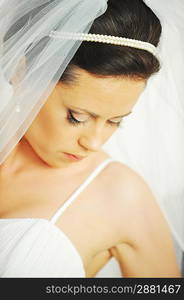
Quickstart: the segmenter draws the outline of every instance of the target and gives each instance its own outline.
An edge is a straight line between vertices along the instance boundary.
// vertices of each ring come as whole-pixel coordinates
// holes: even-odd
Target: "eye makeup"
[[[85,124],[86,121],[80,121],[78,120],[73,116],[74,112],[70,110],[68,110],[67,115],[67,119],[69,123],[75,126],[83,124]]]
[[[68,108],[67,115],[67,121],[72,125],[76,126],[80,125],[84,125],[89,119],[88,119],[85,121],[81,121],[79,120],[75,117],[74,116],[75,112],[76,114],[78,113],[73,111],[69,109]],[[120,127],[122,124],[123,120],[122,120],[118,122],[108,121],[108,123],[112,126]]]

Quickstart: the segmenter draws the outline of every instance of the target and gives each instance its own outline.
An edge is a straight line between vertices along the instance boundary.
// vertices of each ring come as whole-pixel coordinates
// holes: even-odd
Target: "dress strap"
[[[113,161],[117,161],[117,160],[112,158],[108,158],[108,159],[101,163],[87,178],[77,189],[69,198],[56,212],[50,220],[51,223],[56,223],[56,222],[58,219],[68,207],[77,197],[91,182],[109,163]]]

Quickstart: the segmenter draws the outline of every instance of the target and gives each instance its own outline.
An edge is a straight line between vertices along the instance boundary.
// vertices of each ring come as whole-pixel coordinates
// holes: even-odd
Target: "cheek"
[[[57,119],[53,118],[52,114],[48,114],[46,111],[42,110],[40,112],[29,128],[25,135],[25,136],[33,147],[48,148],[53,144],[52,140],[57,140],[57,133],[59,126],[55,126],[57,125]]]
[[[104,143],[102,144],[105,144],[113,135],[117,130],[119,128],[117,127],[111,130],[109,130],[109,131],[105,137],[104,139]]]
[[[53,112],[53,113],[46,111],[42,110],[32,124],[26,133],[25,136],[34,149],[38,149],[42,152],[48,152],[62,147],[69,146],[75,144],[78,139],[80,135],[80,129],[74,126],[70,125],[66,118],[66,114],[59,112]]]

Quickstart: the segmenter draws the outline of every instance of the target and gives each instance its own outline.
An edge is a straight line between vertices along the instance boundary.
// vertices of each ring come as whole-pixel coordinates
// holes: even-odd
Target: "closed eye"
[[[76,113],[71,111],[72,110],[68,110],[67,119],[70,124],[75,125],[80,125],[86,123],[86,119],[85,121],[81,121],[75,118],[73,114]]]
[[[123,118],[121,121],[117,122],[108,121],[111,125],[116,126],[118,127],[122,125],[123,121]]]
[[[75,116],[74,118],[74,114],[76,114],[78,113],[71,110],[68,110],[67,117],[68,122],[73,125],[75,126],[80,125],[84,125],[89,119],[88,117],[88,119],[84,121],[78,120]],[[108,123],[112,126],[117,126],[117,127],[121,126],[121,125],[123,121],[123,119],[120,120],[122,121],[116,122],[115,122],[108,120]]]

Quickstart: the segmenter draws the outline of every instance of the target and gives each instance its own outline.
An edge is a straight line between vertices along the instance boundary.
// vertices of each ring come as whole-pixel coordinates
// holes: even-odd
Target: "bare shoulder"
[[[141,200],[141,198],[144,203],[144,199],[148,197],[154,199],[153,203],[154,201],[155,203],[155,196],[154,196],[152,191],[148,184],[142,176],[134,170],[125,164],[119,161],[112,161],[108,166],[105,171],[105,175],[106,179],[112,184],[108,187],[112,189],[116,196],[119,196],[117,200],[119,199],[121,204],[122,202],[122,194],[124,198],[128,198],[130,202],[130,198],[134,202],[136,197],[136,201],[137,199],[141,195],[140,201]],[[145,195],[144,197],[142,196]]]
[[[125,164],[119,161],[112,161],[105,170],[105,178],[111,183],[108,187],[110,190],[111,188],[113,192],[119,199],[122,204],[122,196],[127,197],[133,196],[132,199],[135,199],[138,195],[146,192],[150,194],[152,194],[150,187],[148,185],[141,175]]]
[[[124,225],[125,231],[121,230],[122,238],[130,242],[133,240],[135,244],[139,238],[140,233],[143,238],[142,232],[143,228],[145,234],[147,228],[149,232],[151,229],[155,229],[155,224],[164,230],[168,229],[163,213],[160,208],[157,200],[153,192],[148,184],[141,175],[126,165],[122,163],[117,161],[110,164],[108,169],[106,171],[106,176],[109,183],[112,182],[108,186],[110,190],[108,192],[113,196],[112,203],[116,208],[116,218],[117,222],[116,225],[122,228],[122,222]]]
[[[126,276],[138,276],[152,277],[169,276],[171,277],[180,276],[177,264],[170,230],[168,224],[151,189],[142,177],[142,176],[127,166],[119,162],[113,162],[107,170],[107,177],[109,181],[111,177],[110,193],[113,195],[111,206],[112,204],[112,211],[116,214],[115,223],[113,223],[114,229],[119,235],[119,241],[110,248],[111,253],[119,262],[122,272]]]

